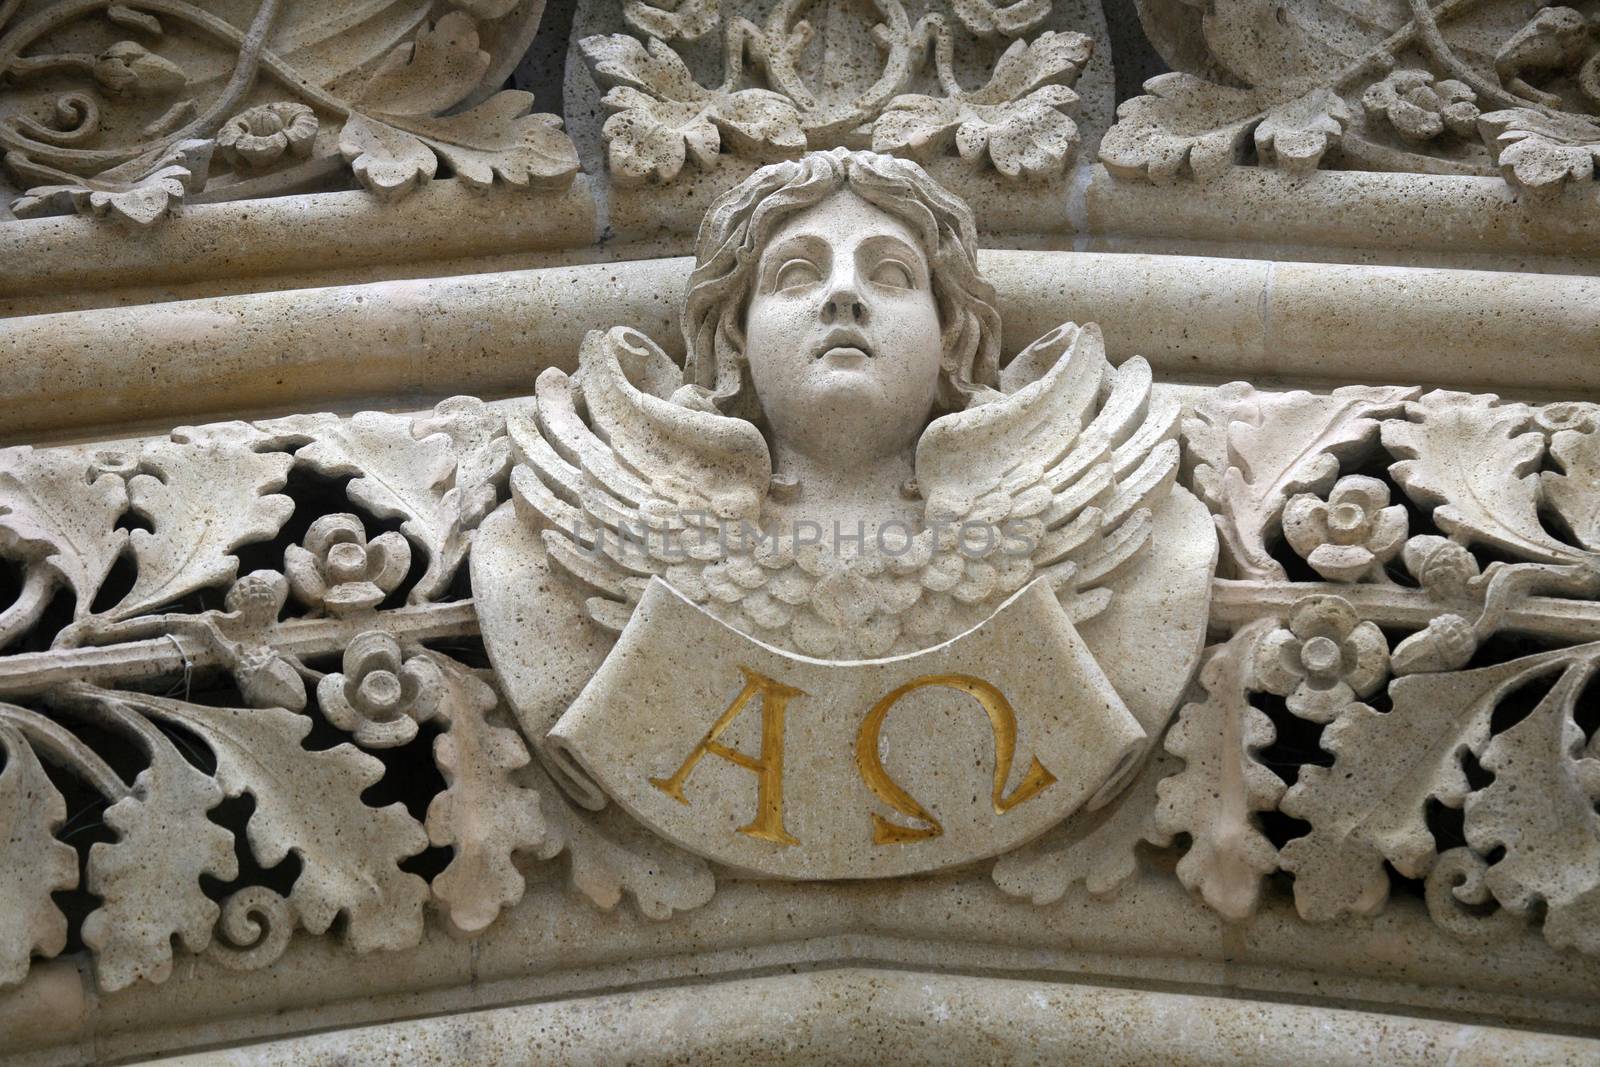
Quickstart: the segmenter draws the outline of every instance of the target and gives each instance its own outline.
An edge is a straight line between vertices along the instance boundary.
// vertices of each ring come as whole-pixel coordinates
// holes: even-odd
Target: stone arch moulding
[[[560,6],[520,0],[0,0],[0,1063],[612,1062],[1585,1063],[1600,1055],[1600,294],[1595,251],[1600,9],[1505,0],[1139,0],[1142,31],[1172,69],[1118,102],[1106,10],[1093,0],[598,0]],[[563,78],[559,103],[520,89]]]

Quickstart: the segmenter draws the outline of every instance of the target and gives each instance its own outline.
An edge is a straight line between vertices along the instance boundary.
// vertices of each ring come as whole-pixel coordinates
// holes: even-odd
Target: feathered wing
[[[698,573],[724,555],[725,531],[744,522],[758,524],[771,473],[769,451],[758,429],[747,421],[679,406],[668,399],[681,382],[680,370],[643,333],[620,327],[588,334],[580,350],[578,371],[570,376],[556,368],[544,371],[536,381],[536,418],[510,427],[519,463],[512,473],[513,500],[522,519],[538,530],[552,565],[574,577],[595,594],[586,601],[589,616],[608,630],[621,631],[650,578],[658,575],[681,587],[695,585]]]
[[[575,375],[549,369],[537,381],[536,419],[510,425],[519,463],[512,476],[515,507],[525,523],[538,530],[550,562],[588,588],[587,615],[609,631],[621,632],[651,576],[658,576],[731,625],[773,644],[818,656],[862,658],[927,647],[976,625],[1004,598],[1043,574],[1076,621],[1096,616],[1111,600],[1107,584],[1139,556],[1151,537],[1152,511],[1173,484],[1178,464],[1178,404],[1152,399],[1150,367],[1137,357],[1114,370],[1107,363],[1097,327],[1066,324],[1031,345],[1002,372],[1003,397],[934,421],[917,445],[916,479],[926,498],[925,525],[901,553],[840,558],[816,545],[801,552],[787,536],[750,543],[742,534],[759,527],[771,467],[765,442],[752,423],[679,406],[668,399],[682,381],[676,366],[640,333],[622,328],[587,336]]]
[[[1136,356],[1113,370],[1106,359],[1098,326],[1067,323],[1043,337],[1014,359],[1001,380],[1010,391],[1001,399],[943,417],[930,426],[917,447],[916,476],[925,496],[928,527],[944,531],[938,549],[963,557],[962,571],[950,590],[957,602],[988,605],[994,595],[1009,595],[1040,574],[1049,580],[1076,622],[1095,616],[1109,604],[1108,582],[1139,558],[1151,539],[1152,511],[1173,485],[1179,465],[1178,402],[1153,398],[1148,362]]]

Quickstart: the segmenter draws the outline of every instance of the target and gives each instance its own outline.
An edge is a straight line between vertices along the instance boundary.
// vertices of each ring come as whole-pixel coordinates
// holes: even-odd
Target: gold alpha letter
[[[856,761],[863,781],[881,801],[908,818],[924,824],[913,827],[899,826],[872,812],[874,844],[901,843],[940,836],[943,832],[942,824],[886,773],[879,756],[879,739],[884,721],[892,707],[907,694],[925,687],[948,687],[973,696],[988,714],[995,744],[995,765],[992,798],[994,811],[999,816],[1035,796],[1057,780],[1035,757],[1025,776],[1008,798],[1003,793],[1015,753],[1017,726],[1014,710],[999,689],[984,680],[965,674],[922,675],[888,693],[869,711],[857,734]]]
[[[670,778],[651,778],[649,783],[681,803],[688,804],[682,788],[699,760],[709,752],[756,774],[758,779],[757,813],[751,823],[738,829],[740,833],[786,846],[800,843],[783,828],[783,801],[784,719],[787,700],[806,695],[803,691],[780,683],[753,670],[740,666],[745,681],[744,687],[725,711]],[[762,735],[760,758],[754,758],[720,743],[717,739],[758,693],[762,699]]]

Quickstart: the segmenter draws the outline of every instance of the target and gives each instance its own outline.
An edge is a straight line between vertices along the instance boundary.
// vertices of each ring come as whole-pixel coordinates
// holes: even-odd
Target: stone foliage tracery
[[[884,898],[931,872],[1005,915],[1166,890],[1162,914],[1233,935],[1261,917],[1352,931],[1379,915],[1471,944],[1519,941],[1549,973],[1600,948],[1600,407],[1386,384],[1278,392],[1246,383],[1172,388],[1158,356],[1108,355],[1098,327],[1065,324],[995,368],[993,396],[925,421],[895,505],[916,505],[898,561],[804,551],[792,536],[690,557],[605,532],[691,536],[707,519],[755,525],[798,484],[777,475],[769,425],[693,402],[693,373],[630,325],[527,358],[544,371],[519,400],[452,397],[421,413],[298,414],[83,445],[0,447],[0,999],[66,957],[108,993],[167,982],[193,957],[239,972],[273,967],[299,937],[378,954],[501,929],[532,888],[547,901],[665,923],[737,885],[793,878],[831,902],[880,877]],[[573,70],[599,87],[589,163],[603,221],[624,242],[680,198],[680,217],[761,163],[841,144],[914,159],[994,194],[1039,238],[1114,183],[1202,183],[1243,167],[1305,177],[1325,168],[1492,177],[1549,209],[1600,161],[1600,9],[1487,0],[1382,0],[1359,7],[1308,0],[1140,0],[1153,37],[1179,70],[1149,81],[1102,140],[1077,97],[1106,56],[1049,0],[857,3],[626,0],[605,32],[573,37]],[[178,206],[357,185],[391,202],[439,178],[557,193],[574,181],[580,148],[504,76],[539,22],[540,0],[381,0],[352,24],[305,4],[0,0],[0,177],[18,218],[75,212],[149,226]],[[1087,704],[1050,706],[1075,750],[1087,705],[1118,714],[1101,778],[1045,766],[1027,716],[974,696],[986,679],[927,672],[967,702],[896,751],[882,725],[905,686],[872,692],[844,744],[820,745],[877,807],[852,813],[878,829],[832,868],[762,866],[665,831],[584,761],[668,733],[669,700],[636,686],[590,700],[640,713],[606,721],[580,698],[642,611],[676,595],[684,617],[824,673],[946,650],[1037,591],[1071,642],[1001,634],[1000,681],[1046,674]],[[702,827],[753,849],[801,844],[762,826],[771,698],[817,697],[740,664],[747,685],[682,764]],[[1082,787],[1071,808],[975,847],[928,781],[979,767],[972,808],[1013,828],[1025,801]],[[1079,298],[1065,277],[1026,293],[1014,276],[993,301],[1031,323]],[[967,551],[939,523],[1022,529],[1030,555]],[[712,655],[688,640],[658,674],[686,682]],[[696,738],[720,706],[695,692],[676,707]],[[920,867],[879,850],[937,838],[946,853]],[[679,776],[644,777],[631,784],[689,808]],[[492,627],[538,652],[508,667]],[[1051,252],[1048,271],[1092,262]],[[790,743],[820,719],[793,716]]]
[[[383,199],[394,199],[446,172],[475,188],[497,183],[536,189],[564,189],[579,168],[575,151],[555,116],[532,113],[532,94],[497,87],[533,36],[543,2],[457,3],[395,0],[374,10],[343,12],[342,6],[274,1],[206,7],[174,1],[103,3],[6,3],[0,10],[0,134],[5,176],[16,186],[9,210],[22,218],[76,211],[150,226],[179,201],[219,201],[328,188],[344,170]]]
[[[115,448],[12,448],[0,454],[0,533],[16,580],[0,625],[10,654],[0,659],[0,802],[8,822],[0,948],[7,982],[81,937],[107,990],[169,975],[174,951],[205,952],[233,967],[268,964],[296,928],[321,935],[335,924],[357,952],[414,945],[430,908],[462,932],[482,931],[523,895],[526,866],[565,854],[572,885],[604,908],[629,895],[652,918],[704,904],[715,888],[712,869],[612,810],[587,811],[550,778],[470,649],[477,624],[460,573],[477,521],[509,493],[508,411],[461,397],[417,418],[375,413],[213,424]],[[995,864],[1000,888],[1045,904],[1083,881],[1093,894],[1113,893],[1140,869],[1140,841],[1177,851],[1176,877],[1229,920],[1250,916],[1275,870],[1289,872],[1299,914],[1315,923],[1382,910],[1398,879],[1415,879],[1436,922],[1461,937],[1506,937],[1535,922],[1553,946],[1596,953],[1600,774],[1586,689],[1598,663],[1594,499],[1600,420],[1591,404],[1542,406],[1418,389],[1347,387],[1331,394],[1265,393],[1235,384],[1200,401],[1185,422],[1186,483],[1210,506],[1225,547],[1211,617],[1233,635],[1210,652],[1194,693],[1137,779],[1099,820],[1069,822]],[[103,806],[103,830],[88,848],[63,843],[69,812],[91,795]],[[399,758],[427,761],[434,786],[392,793]],[[95,904],[69,921],[53,894],[82,887]],[[1287,761],[1269,755],[1286,732],[1315,742]]]
[[[50,894],[83,886],[99,903],[78,921],[106,990],[170,975],[175,944],[240,968],[270,964],[296,928],[323,934],[337,919],[356,952],[415,945],[429,902],[462,932],[480,931],[525,891],[515,854],[546,860],[568,851],[575,885],[604,907],[628,892],[654,917],[705,902],[712,883],[703,865],[661,843],[628,842],[554,791],[466,647],[477,626],[457,577],[477,522],[504,494],[510,457],[503,415],[477,401],[459,397],[418,418],[372,413],[189,427],[125,450],[11,448],[0,453],[0,540],[21,581],[0,622],[0,640],[11,646],[0,685],[0,797],[5,797],[7,904],[0,912],[0,974],[9,985],[25,977],[31,954],[53,955],[64,948],[68,921]],[[370,802],[368,791],[400,764],[377,758],[390,752],[431,764],[437,776],[421,808]],[[81,855],[55,838],[68,818],[62,787],[98,795],[107,835]],[[295,496],[333,492],[353,511],[296,516]],[[243,819],[219,814],[219,804],[248,795],[252,810]],[[143,680],[175,671],[181,685],[144,692]],[[241,553],[276,566],[239,574]],[[431,845],[427,879],[410,868]],[[369,539],[362,528],[392,527]]]
[[[724,12],[714,1],[655,5],[636,0],[624,6],[624,19],[634,34],[593,35],[576,42],[604,92],[606,156],[613,179],[626,184],[675,181],[688,160],[702,170],[715,166],[720,152],[758,163],[839,145],[928,159],[955,154],[976,170],[992,169],[1011,181],[1059,176],[1075,157],[1081,136],[1072,118],[1079,100],[1072,88],[1093,51],[1093,40],[1081,32],[1038,29],[1051,16],[1052,4],[1029,1],[1002,6],[968,0],[929,6],[918,15],[899,0],[875,2],[850,26],[805,0],[771,4],[764,18]],[[710,89],[698,83],[677,49],[721,32],[723,82]],[[876,53],[848,48],[868,33]]]
[[[1136,870],[1127,860],[1108,870],[1107,847],[1128,857],[1141,839],[1166,847],[1185,834],[1177,877],[1226,917],[1242,920],[1257,907],[1268,873],[1289,871],[1297,910],[1309,922],[1374,914],[1388,902],[1394,877],[1421,880],[1434,921],[1465,937],[1503,937],[1534,920],[1554,946],[1595,952],[1599,779],[1588,685],[1595,659],[1593,600],[1600,576],[1574,477],[1591,500],[1595,484],[1580,458],[1596,434],[1593,406],[1508,404],[1490,396],[1351,386],[1326,396],[1264,393],[1235,384],[1198,403],[1185,428],[1191,483],[1213,510],[1225,548],[1212,615],[1235,629],[1229,641],[1214,648],[1200,678],[1202,696],[1182,709],[1163,746],[1182,768],[1157,760],[1123,803],[1140,806],[1082,838],[1040,842],[995,867],[1001,888],[1042,902],[1055,899],[1080,878],[1097,894],[1109,893]],[[1286,731],[1315,743],[1288,764],[1268,754]],[[1271,811],[1299,821],[1288,835],[1262,822]],[[1441,533],[1414,531],[1399,551],[1407,522]]]
[[[1139,12],[1154,42],[1176,69],[1146,83],[1146,95],[1126,101],[1101,147],[1100,159],[1117,178],[1165,184],[1182,180],[1209,182],[1236,164],[1255,165],[1304,174],[1320,167],[1453,175],[1502,174],[1510,186],[1546,198],[1570,183],[1591,183],[1600,153],[1600,39],[1595,36],[1593,5],[1539,6],[1507,0],[1389,0],[1356,8],[1317,0],[1276,3],[1259,0],[1141,0]]]

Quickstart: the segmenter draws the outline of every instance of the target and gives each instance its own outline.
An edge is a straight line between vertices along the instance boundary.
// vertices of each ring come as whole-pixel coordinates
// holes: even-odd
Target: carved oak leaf
[[[0,548],[29,566],[24,591],[17,603],[0,614],[0,648],[37,621],[57,585],[65,585],[75,595],[74,618],[85,617],[104,579],[126,543],[127,532],[114,526],[129,504],[126,485],[121,477],[109,472],[96,473],[90,457],[75,449],[38,449],[22,446],[0,450]]]
[[[708,169],[716,165],[721,145],[719,132],[708,116],[706,109],[698,104],[658,100],[630,87],[620,86],[608,91],[601,102],[613,112],[601,129],[608,146],[608,168],[620,183],[637,183],[649,179],[669,183],[680,173],[686,160],[691,156],[700,167]]]
[[[1544,435],[1530,429],[1533,411],[1525,404],[1499,404],[1498,397],[1437,390],[1406,406],[1406,419],[1391,419],[1382,425],[1383,446],[1403,459],[1391,465],[1390,472],[1414,501],[1435,507],[1432,520],[1457,542],[1488,544],[1535,562],[1570,563],[1582,560],[1585,554],[1556,540],[1543,527],[1538,516],[1540,481],[1537,473],[1544,451]]]
[[[1018,102],[994,106],[967,105],[969,116],[956,131],[956,145],[961,158],[969,162],[980,160],[986,152],[998,171],[1009,178],[1042,178],[1062,174],[1075,155],[1079,141],[1078,125],[1059,111],[1059,107],[1077,105],[1077,95],[1063,86],[1046,86]]]
[[[412,435],[419,440],[437,433],[444,433],[450,438],[457,460],[454,489],[458,492],[463,526],[473,530],[493,509],[510,467],[511,443],[506,433],[506,417],[476,397],[456,396],[436,404],[432,415],[413,420]],[[526,408],[531,415],[531,403]]]
[[[1260,159],[1297,174],[1314,170],[1325,153],[1337,144],[1352,116],[1343,100],[1323,87],[1285,97],[1283,89],[1239,89],[1216,85],[1184,73],[1167,73],[1145,82],[1147,94],[1124,102],[1117,108],[1118,121],[1101,140],[1100,159],[1116,177],[1169,185],[1184,176],[1205,183],[1223,175],[1240,157],[1251,134]]]
[[[1261,878],[1278,867],[1277,851],[1260,829],[1252,813],[1273,810],[1286,787],[1275,774],[1255,760],[1255,753],[1275,740],[1275,729],[1267,716],[1247,702],[1249,664],[1256,644],[1274,623],[1262,619],[1238,631],[1227,643],[1213,650],[1199,677],[1208,698],[1185,706],[1167,734],[1163,747],[1184,761],[1184,770],[1157,783],[1158,799],[1150,841],[1166,847],[1178,833],[1190,834],[1191,842],[1176,870],[1186,889],[1199,892],[1205,902],[1229,920],[1240,921],[1254,912],[1258,902]]]
[[[993,880],[1002,891],[1043,906],[1061,899],[1072,886],[1080,882],[1091,895],[1106,898],[1137,873],[1136,846],[1146,837],[1157,801],[1157,783],[1182,769],[1180,762],[1164,752],[1155,753],[1129,788],[1092,816],[1076,818],[1038,840],[999,858],[992,871]]]
[[[690,155],[704,169],[716,165],[723,135],[738,153],[755,157],[795,155],[807,146],[796,106],[788,98],[766,90],[712,91],[698,85],[677,53],[659,39],[651,38],[647,49],[633,37],[619,34],[589,36],[578,43],[599,84],[609,87],[601,103],[611,113],[602,130],[608,145],[608,164],[618,181],[641,182],[649,178],[664,182],[675,178]]]
[[[424,823],[433,846],[453,846],[455,854],[448,866],[432,880],[433,894],[444,902],[452,925],[464,932],[477,932],[491,924],[503,908],[515,905],[524,896],[525,881],[511,859],[514,851],[529,851],[546,860],[559,852],[562,841],[547,833],[538,793],[515,784],[510,773],[530,762],[528,750],[517,731],[489,724],[486,717],[499,704],[493,689],[453,660],[426,651],[417,657],[433,676],[424,684],[419,711],[443,720],[446,730],[434,742],[435,761],[448,786],[430,802]]]
[[[996,104],[1020,99],[1038,88],[1052,84],[1067,86],[1074,84],[1093,52],[1093,39],[1081,33],[1050,31],[1042,34],[1032,42],[1015,41],[998,59],[990,79],[983,87],[963,94],[964,99],[981,104]]]
[[[1286,843],[1280,855],[1283,866],[1294,873],[1297,911],[1308,921],[1326,921],[1347,913],[1370,915],[1384,907],[1390,884],[1382,862],[1387,858],[1405,877],[1423,878],[1436,860],[1436,842],[1425,820],[1430,798],[1458,808],[1470,790],[1460,763],[1462,752],[1479,750],[1488,737],[1490,719],[1499,700],[1531,678],[1547,671],[1561,652],[1530,657],[1476,670],[1401,677],[1389,686],[1394,710],[1382,714],[1363,704],[1353,704],[1324,732],[1320,745],[1336,756],[1331,768],[1305,766],[1279,806],[1287,814],[1311,823],[1311,833]]]
[[[197,193],[205,186],[215,141],[192,139],[179,142],[145,175],[130,179],[99,177],[87,179],[36,163],[18,151],[5,154],[4,163],[22,179],[58,183],[28,188],[23,196],[11,202],[11,212],[20,219],[73,212],[102,218],[110,215],[140,227],[147,227],[166,215],[172,205],[191,193]]]
[[[1017,37],[1035,27],[1049,15],[1052,7],[1050,0],[1015,0],[1011,3],[998,6],[988,0],[951,0],[951,8],[963,25],[973,34],[981,38],[999,36]]]
[[[117,699],[152,716],[184,726],[208,745],[217,760],[216,780],[228,798],[250,793],[257,804],[245,828],[252,851],[263,867],[274,867],[293,851],[303,864],[288,899],[305,930],[323,934],[341,912],[347,917],[348,942],[356,952],[412,947],[420,941],[428,886],[421,877],[399,870],[399,862],[426,849],[427,835],[400,802],[375,810],[361,801],[361,794],[384,776],[383,763],[348,743],[310,752],[300,744],[313,725],[308,717],[279,708],[242,709],[202,706],[164,698],[117,694]]]
[[[734,152],[749,158],[779,158],[795,155],[805,150],[807,142],[800,125],[799,114],[791,100],[777,93],[753,88],[732,93],[718,94],[710,114],[720,133],[728,139]]]
[[[449,163],[456,177],[468,185],[483,189],[497,179],[518,188],[563,189],[580,167],[575,147],[563,130],[561,119],[551,114],[532,114],[533,94],[518,90],[503,90],[464,113],[434,118],[419,117],[396,121]]]
[[[480,49],[475,19],[463,11],[452,11],[433,23],[419,26],[413,42],[398,46],[381,62],[355,101],[370,110],[405,116],[431,115],[457,104],[472,92],[491,64],[490,54]]]
[[[1051,85],[1013,103],[983,105],[918,95],[901,95],[890,101],[873,125],[873,151],[904,154],[923,159],[944,152],[953,141],[964,161],[980,162],[986,153],[1000,172],[1008,177],[1048,177],[1061,173],[1073,157],[1079,142],[1078,127],[1056,107],[1076,105],[1078,98],[1069,88]]]
[[[120,835],[115,843],[95,843],[88,854],[87,888],[103,901],[83,922],[83,939],[96,953],[95,975],[102,990],[117,991],[142,978],[159,984],[170,976],[173,963],[172,937],[177,934],[192,953],[206,949],[221,910],[202,890],[198,879],[205,874],[228,882],[239,875],[232,833],[208,819],[206,813],[224,799],[217,782],[188,763],[159,733],[141,720],[151,763],[135,780],[132,793],[106,809],[103,819]]]
[[[1338,143],[1353,117],[1345,101],[1327,88],[1318,88],[1273,108],[1255,129],[1254,139],[1261,159],[1291,174],[1302,175],[1315,171],[1323,155]]]
[[[1188,452],[1197,462],[1192,475],[1195,488],[1216,515],[1216,525],[1233,565],[1234,577],[1259,580],[1284,579],[1285,571],[1267,550],[1266,541],[1280,519],[1288,496],[1302,492],[1324,493],[1334,482],[1342,464],[1355,460],[1370,448],[1378,432],[1378,419],[1394,413],[1419,391],[1411,388],[1349,386],[1321,396],[1302,391],[1279,394],[1260,393],[1246,383],[1232,383],[1195,404],[1194,415],[1184,420],[1183,435]]]
[[[1547,114],[1523,107],[1481,114],[1478,120],[1479,134],[1509,184],[1539,196],[1551,196],[1569,181],[1587,182],[1595,176],[1596,164],[1600,159],[1600,124],[1574,114]]]
[[[385,202],[399,199],[433,179],[437,169],[437,160],[433,152],[417,138],[395,127],[352,113],[340,133],[339,144],[341,153],[362,185]]]
[[[1600,433],[1586,433],[1575,430],[1561,430],[1551,436],[1550,453],[1560,463],[1561,473],[1546,471],[1540,475],[1543,497],[1562,517],[1579,543],[1590,551],[1600,551]]]
[[[641,913],[650,919],[665,920],[678,911],[691,910],[707,904],[715,892],[715,878],[707,862],[649,833],[614,808],[596,815],[577,810],[539,764],[530,765],[522,774],[537,785],[549,834],[547,845],[557,842],[568,853],[572,886],[605,912],[615,908],[625,893],[632,895]],[[595,823],[610,815],[612,823],[603,829]]]
[[[1075,153],[1079,139],[1077,125],[1059,109],[1074,110],[1079,98],[1065,83],[1074,82],[1092,50],[1092,39],[1077,33],[1045,33],[1032,43],[1016,42],[1001,56],[987,85],[950,99],[911,94],[894,97],[872,125],[873,149],[923,158],[946,151],[953,141],[962,158],[973,163],[987,155],[1006,177],[1046,177],[1061,173]]]
[[[1496,899],[1511,912],[1522,914],[1541,900],[1547,907],[1544,930],[1547,941],[1560,948],[1574,947],[1588,954],[1600,954],[1600,817],[1594,808],[1600,796],[1600,759],[1582,757],[1586,734],[1574,719],[1575,703],[1597,666],[1597,649],[1589,645],[1589,656],[1569,665],[1535,709],[1515,725],[1494,737],[1482,751],[1481,764],[1496,777],[1490,784],[1466,799],[1464,829],[1469,844],[1482,854],[1503,846],[1504,855],[1489,867],[1485,879]]]
[[[21,733],[12,726],[0,722],[0,747],[6,758],[0,772],[0,988],[20,983],[26,977],[33,953],[53,957],[65,947],[68,921],[50,897],[52,892],[74,888],[78,883],[77,855],[71,847],[53,838],[66,819],[66,805]]]
[[[1148,94],[1124,101],[1117,109],[1118,120],[1103,136],[1099,152],[1100,160],[1116,178],[1147,180],[1156,184],[1171,184],[1186,176],[1201,182],[1214,180],[1235,163],[1259,114],[1255,92],[1214,85],[1183,73],[1167,73],[1147,81],[1143,86]]]
[[[92,618],[118,621],[148,613],[202,588],[228,584],[237,576],[239,562],[233,552],[241,546],[275,537],[294,509],[290,498],[275,492],[284,486],[292,461],[287,454],[257,451],[268,439],[247,423],[238,421],[175,429],[169,437],[150,441],[139,453],[140,472],[127,481],[132,510],[151,522],[151,530],[133,530],[129,540],[138,567],[135,582],[126,596],[114,607]]]
[[[623,6],[623,15],[626,22],[644,36],[670,40],[698,40],[721,23],[717,0],[626,0]]]
[[[964,120],[965,113],[956,100],[917,94],[905,94],[892,98],[872,126],[872,151],[898,154],[924,159],[941,154],[951,146],[954,132]]]
[[[347,419],[327,414],[292,416],[260,424],[279,439],[310,439],[295,452],[295,460],[331,477],[355,476],[346,489],[350,499],[380,517],[402,519],[401,532],[429,555],[427,569],[410,594],[410,603],[423,603],[443,593],[468,550],[469,538],[462,517],[459,492],[452,484],[457,462],[450,435],[435,432],[418,440],[413,435],[413,420],[407,416],[367,411]]]

